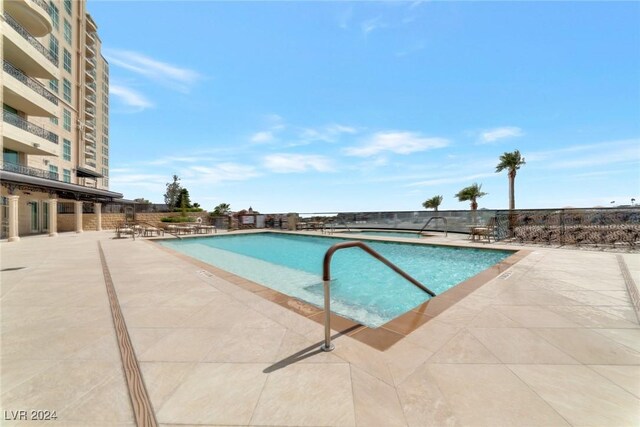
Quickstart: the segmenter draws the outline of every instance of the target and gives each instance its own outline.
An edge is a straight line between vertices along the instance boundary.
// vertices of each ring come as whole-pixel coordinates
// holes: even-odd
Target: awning
[[[7,186],[14,185],[19,188],[27,188],[35,191],[50,192],[57,193],[60,198],[81,200],[85,201],[106,202],[116,199],[122,199],[123,195],[119,193],[101,189],[95,188],[38,177],[0,170],[0,180],[3,186]]]
[[[103,175],[89,169],[84,168],[80,167],[76,167],[76,174],[78,177],[99,178],[103,177]]]

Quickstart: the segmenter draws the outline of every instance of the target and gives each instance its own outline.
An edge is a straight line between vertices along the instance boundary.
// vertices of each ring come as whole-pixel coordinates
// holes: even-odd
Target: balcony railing
[[[4,17],[6,22],[17,32],[24,38],[35,48],[41,53],[52,63],[57,67],[58,65],[58,59],[53,56],[47,48],[46,48],[34,37],[23,27],[13,18],[6,12],[4,12]]]
[[[4,122],[8,123],[21,129],[45,139],[53,143],[58,144],[58,135],[24,119],[16,114],[6,110],[3,110],[3,118]]]
[[[51,171],[39,169],[18,164],[1,160],[0,161],[1,170],[5,171],[48,179],[55,180],[59,180],[59,174]]]
[[[91,167],[96,168],[96,163],[94,162],[90,162],[89,161],[85,162],[86,165]]]
[[[43,9],[49,16],[50,12],[50,5],[48,4],[43,0],[31,0],[32,3],[34,3]]]
[[[10,63],[4,59],[3,63],[3,67],[4,71],[23,83],[30,88],[51,102],[55,105],[58,105],[58,100],[56,96],[48,90],[39,82],[33,78],[29,77]]]
[[[86,100],[94,104],[96,103],[96,96],[94,95],[87,95],[86,98]]]

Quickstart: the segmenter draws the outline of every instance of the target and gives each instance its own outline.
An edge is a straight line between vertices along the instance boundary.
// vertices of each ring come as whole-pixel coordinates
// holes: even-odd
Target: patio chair
[[[485,226],[473,227],[471,231],[473,236],[471,240],[475,240],[475,236],[478,236],[479,240],[485,239],[490,244],[492,236],[495,239],[496,217],[491,217]]]

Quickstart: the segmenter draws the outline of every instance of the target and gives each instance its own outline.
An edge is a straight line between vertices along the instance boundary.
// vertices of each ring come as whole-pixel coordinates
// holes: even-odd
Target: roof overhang
[[[14,186],[18,188],[28,188],[33,191],[38,191],[56,193],[60,198],[99,202],[109,202],[115,199],[122,199],[123,195],[120,193],[69,183],[21,174],[7,171],[0,170],[0,180],[3,186]]]
[[[99,178],[103,177],[103,175],[97,172],[93,171],[92,170],[80,167],[76,167],[76,174],[78,177]]]

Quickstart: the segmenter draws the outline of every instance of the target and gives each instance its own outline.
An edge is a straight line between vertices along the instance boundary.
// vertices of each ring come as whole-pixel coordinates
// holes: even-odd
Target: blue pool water
[[[417,232],[397,232],[391,231],[364,230],[360,231],[347,231],[340,234],[348,234],[358,236],[358,235],[369,236],[394,237],[407,238],[422,238],[426,237]]]
[[[323,306],[322,263],[325,252],[329,247],[347,239],[268,233],[259,233],[161,241],[163,245],[230,272],[288,295],[301,299],[319,307]],[[332,279],[331,290],[332,311],[370,327],[378,327],[429,299],[428,295],[358,248],[339,250],[334,254],[331,266]],[[505,251],[476,249],[375,241],[365,242],[371,247],[436,293],[441,293],[509,256],[513,252]]]

